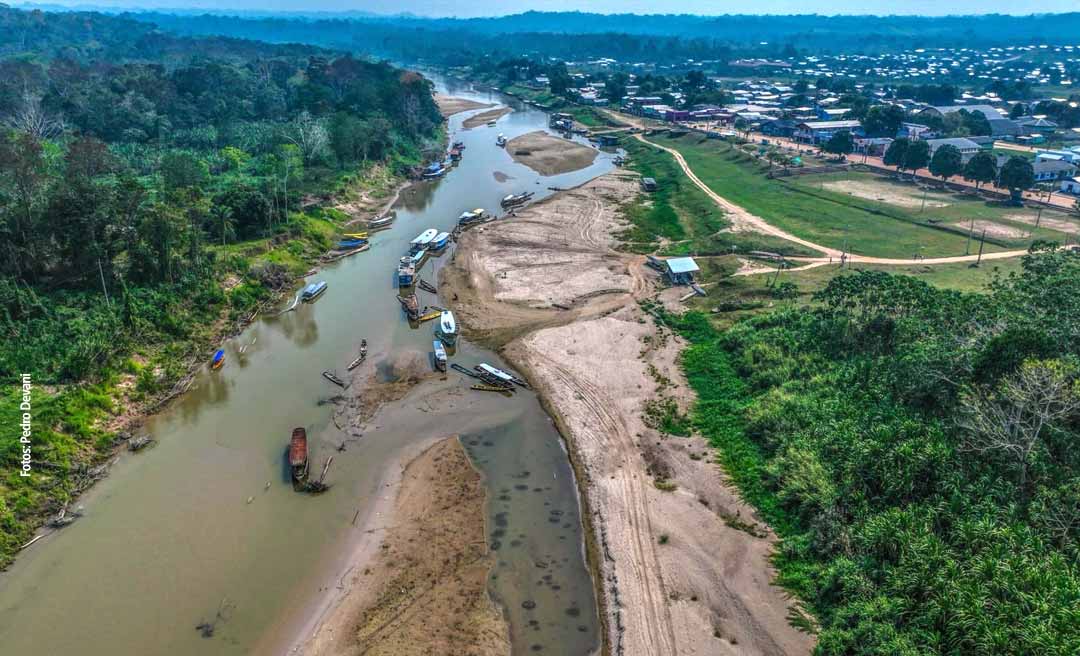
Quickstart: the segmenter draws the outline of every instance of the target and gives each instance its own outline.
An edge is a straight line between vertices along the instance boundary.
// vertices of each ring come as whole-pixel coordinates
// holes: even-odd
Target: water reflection
[[[279,325],[283,334],[291,341],[302,348],[309,347],[317,342],[319,334],[318,324],[315,319],[315,304],[300,303],[294,311],[286,313],[279,318]],[[328,290],[328,294],[333,292]]]

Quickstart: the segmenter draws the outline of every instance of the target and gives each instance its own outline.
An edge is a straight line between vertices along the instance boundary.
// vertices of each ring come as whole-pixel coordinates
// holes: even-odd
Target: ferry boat
[[[442,343],[436,339],[433,343],[434,364],[436,369],[439,371],[445,372],[447,367],[447,355]]]
[[[446,247],[449,242],[450,237],[450,233],[446,232],[441,232],[431,241],[431,250],[440,250]]]
[[[456,321],[451,310],[444,310],[441,314],[436,333],[440,340],[451,346],[456,342],[457,334],[457,330]]]
[[[425,169],[422,175],[426,179],[432,179],[440,177],[446,173],[446,170],[442,163],[433,163]]]
[[[410,253],[414,253],[427,248],[437,235],[438,231],[434,228],[429,228],[413,239],[410,243]]]
[[[497,137],[496,141],[496,145],[502,147],[506,146],[507,140],[501,132]]]
[[[401,257],[397,270],[397,275],[399,286],[403,287],[407,287],[412,285],[415,279],[415,267],[410,256]]]
[[[214,370],[220,369],[224,365],[225,359],[225,355],[223,350],[219,349],[215,353],[212,359],[211,365],[211,369]]]
[[[301,295],[301,299],[306,302],[312,302],[327,290],[327,284],[324,280],[309,284],[305,287]]]
[[[289,449],[289,463],[291,471],[292,480],[296,483],[301,483],[306,480],[308,473],[308,448],[306,431],[303,427],[293,428]]]

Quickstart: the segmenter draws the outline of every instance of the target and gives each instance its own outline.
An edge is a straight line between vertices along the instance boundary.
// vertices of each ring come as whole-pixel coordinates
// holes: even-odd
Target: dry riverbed
[[[437,105],[444,118],[451,116],[458,113],[492,106],[489,104],[468,99],[453,97],[440,94],[435,94],[435,100]]]
[[[527,166],[542,175],[548,176],[561,174],[581,169],[592,164],[598,153],[596,149],[540,131],[533,131],[512,139],[505,145],[514,160]]]
[[[514,111],[509,107],[505,106],[501,106],[493,109],[482,112],[468,118],[463,123],[463,129],[469,129],[481,126],[491,121],[496,121],[503,116],[508,114]]]
[[[774,538],[729,485],[702,438],[664,437],[645,418],[649,406],[662,399],[686,413],[693,399],[676,360],[684,344],[640,311],[635,301],[655,294],[659,288],[656,276],[643,267],[643,258],[613,251],[615,233],[623,227],[619,207],[637,197],[635,175],[617,171],[517,212],[516,216],[466,232],[442,278],[443,292],[457,313],[467,335],[496,348],[535,385],[566,438],[581,482],[607,641],[612,653],[620,656],[706,654],[809,654],[814,639],[789,625],[792,600],[771,582],[774,573],[769,563]]]

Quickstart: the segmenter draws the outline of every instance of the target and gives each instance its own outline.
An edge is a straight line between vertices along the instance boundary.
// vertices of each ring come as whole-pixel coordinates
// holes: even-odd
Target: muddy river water
[[[528,190],[543,198],[552,186],[569,188],[612,169],[611,155],[602,153],[588,169],[545,179],[513,161],[494,141],[500,131],[508,137],[547,127],[547,115],[504,98],[439,81],[441,91],[486,102],[509,102],[517,110],[490,127],[460,130],[467,112],[450,118],[451,138],[466,142],[465,159],[442,180],[415,185],[399,199],[394,227],[374,236],[372,250],[330,265],[312,277],[330,285],[322,299],[281,316],[261,318],[225,345],[227,364],[219,373],[200,372],[189,392],[145,424],[158,445],[136,456],[122,455],[109,476],[81,499],[85,518],[28,548],[0,579],[0,651],[6,654],[105,656],[120,654],[194,656],[280,652],[293,628],[332,584],[359,531],[350,522],[373,503],[386,472],[404,450],[441,435],[458,434],[489,484],[489,541],[497,556],[489,588],[510,622],[514,653],[590,654],[599,643],[594,595],[583,555],[581,520],[573,476],[559,435],[531,391],[509,398],[473,391],[454,371],[442,382],[425,383],[404,400],[385,407],[360,438],[341,434],[331,421],[332,407],[317,402],[339,392],[319,375],[330,367],[343,374],[362,337],[369,341],[368,367],[412,350],[425,356],[431,350],[432,324],[409,327],[396,300],[394,265],[412,238],[429,226],[449,231],[462,211],[478,207],[496,209],[501,196]],[[305,426],[312,441],[314,466],[335,455],[327,480],[333,487],[319,498],[296,494],[288,483],[282,452],[293,426]],[[452,359],[469,368],[480,361],[499,362],[495,355],[463,342]],[[442,385],[453,400],[431,408],[418,400],[427,387]],[[420,276],[432,282],[447,254],[426,263]],[[202,638],[195,625],[219,617],[213,637]],[[421,305],[439,303],[435,296],[420,291]],[[334,447],[348,437],[348,448],[339,454]]]

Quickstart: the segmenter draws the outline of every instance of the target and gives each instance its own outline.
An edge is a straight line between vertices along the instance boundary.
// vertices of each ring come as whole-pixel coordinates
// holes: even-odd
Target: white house
[[[962,161],[966,164],[973,156],[981,150],[979,144],[967,138],[943,138],[941,139],[927,139],[926,141],[930,148],[931,157],[941,147],[945,145],[950,145],[956,147],[960,152],[962,157]]]
[[[1072,177],[1061,181],[1060,190],[1063,192],[1078,195],[1080,195],[1080,178]]]

